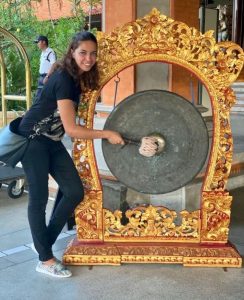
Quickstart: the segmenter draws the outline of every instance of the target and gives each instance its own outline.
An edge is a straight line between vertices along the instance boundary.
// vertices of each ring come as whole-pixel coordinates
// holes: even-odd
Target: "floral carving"
[[[105,230],[104,235],[106,240],[113,240],[114,237],[117,241],[123,239],[130,240],[136,239],[145,240],[173,240],[177,238],[195,240],[199,237],[199,211],[197,211],[190,213],[185,210],[180,213],[182,220],[181,225],[176,226],[177,213],[164,207],[154,207],[150,205],[147,207],[143,206],[137,207],[132,210],[127,210],[125,214],[128,221],[127,225],[122,225],[121,221],[122,217],[122,212],[117,210],[113,213],[108,210],[104,210],[104,218]]]

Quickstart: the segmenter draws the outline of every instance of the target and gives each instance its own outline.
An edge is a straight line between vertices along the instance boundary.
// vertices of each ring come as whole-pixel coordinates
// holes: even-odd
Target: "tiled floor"
[[[0,218],[1,222],[0,235],[0,299],[15,300],[70,299],[74,300],[93,299],[162,299],[210,299],[239,300],[244,299],[244,269],[228,269],[226,273],[222,268],[185,268],[180,265],[123,265],[119,267],[105,266],[96,266],[92,268],[85,266],[70,267],[73,273],[73,277],[68,279],[55,279],[35,272],[35,267],[37,260],[37,255],[30,248],[31,239],[26,216],[27,200],[27,195],[15,200],[6,197],[6,190],[4,186],[0,191]],[[230,239],[237,247],[240,252],[244,257],[244,188],[232,192],[234,199],[230,235]],[[60,258],[69,241],[74,235],[74,231],[67,231],[65,228],[54,246],[55,255]],[[48,208],[48,215],[51,210],[53,201],[49,201]]]
[[[0,218],[1,222],[0,235],[0,270],[16,264],[20,264],[30,260],[37,259],[37,254],[33,252],[31,248],[32,240],[27,219],[27,194],[18,199],[10,199],[7,195],[4,185],[0,191]],[[61,250],[65,248],[69,240],[73,238],[75,234],[75,230],[69,231],[64,229],[55,245],[54,250],[57,251]],[[48,218],[52,207],[53,201],[49,200],[47,216]]]

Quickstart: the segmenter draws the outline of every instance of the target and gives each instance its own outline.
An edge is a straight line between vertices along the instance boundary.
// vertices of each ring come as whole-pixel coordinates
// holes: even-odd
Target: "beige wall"
[[[168,64],[165,64],[157,62],[149,62],[145,63],[139,64],[136,67],[136,92],[151,89],[159,89],[168,90]],[[160,0],[154,0],[150,1],[144,0],[137,0],[136,13],[137,18],[141,18],[150,12],[153,8],[157,8],[161,13],[169,16],[170,6],[170,1],[168,0],[164,1]]]
[[[170,0],[149,0],[151,1],[145,0],[137,0],[137,8],[136,6],[137,14],[137,18],[140,18],[149,13],[154,7],[158,9],[162,14],[167,15],[169,16],[170,12]]]

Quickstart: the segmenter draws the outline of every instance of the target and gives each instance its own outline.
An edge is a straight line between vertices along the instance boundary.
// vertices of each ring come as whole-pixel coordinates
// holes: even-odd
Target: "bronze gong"
[[[161,194],[170,192],[176,190],[190,182],[200,171],[205,163],[208,152],[209,142],[208,133],[204,120],[196,108],[188,101],[182,97],[174,93],[162,90],[147,90],[131,95],[117,105],[107,119],[104,128],[120,132],[127,142],[124,146],[118,145],[113,145],[104,140],[102,142],[102,147],[105,160],[112,174],[121,182],[127,186],[139,192],[150,194]],[[153,136],[158,138],[159,151],[151,157],[146,157],[140,154],[138,150],[140,140],[147,136]]]

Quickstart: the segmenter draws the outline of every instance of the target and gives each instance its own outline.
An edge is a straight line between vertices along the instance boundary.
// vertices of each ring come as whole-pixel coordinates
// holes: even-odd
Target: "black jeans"
[[[28,217],[34,244],[39,256],[40,261],[47,261],[53,257],[52,246],[55,242],[59,234],[62,230],[67,220],[71,215],[78,204],[83,200],[84,192],[82,183],[72,160],[69,154],[61,142],[56,142],[44,136],[39,136],[30,141],[29,145],[22,161],[23,166],[29,186],[29,194]],[[50,173],[58,184],[63,196],[54,211],[48,225],[46,225],[46,207],[48,199],[48,176]]]

